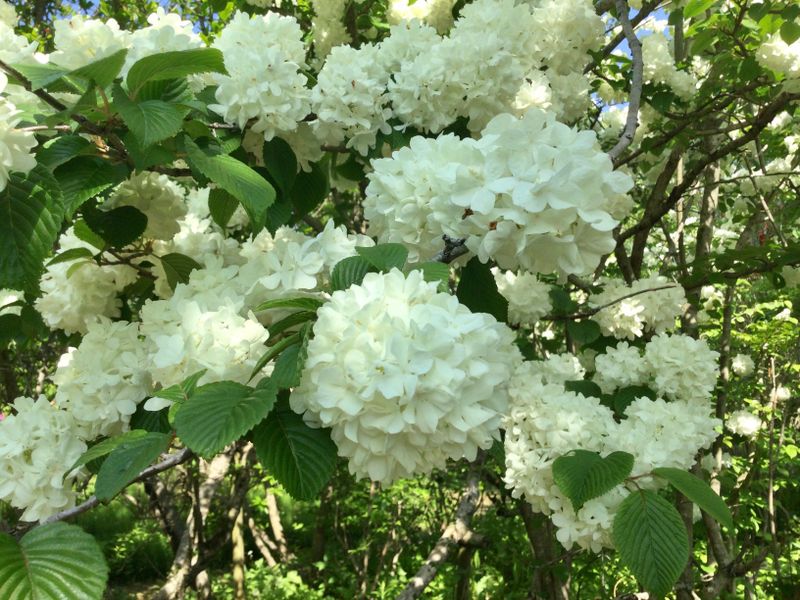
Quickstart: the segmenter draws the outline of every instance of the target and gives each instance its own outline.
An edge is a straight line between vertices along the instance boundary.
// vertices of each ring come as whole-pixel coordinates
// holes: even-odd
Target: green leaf
[[[227,155],[215,154],[202,150],[189,138],[184,139],[190,165],[199,172],[235,197],[242,205],[247,213],[254,233],[260,231],[265,226],[267,215],[267,209],[274,203],[276,196],[275,190],[262,176],[245,164]]]
[[[641,585],[655,597],[664,597],[670,592],[682,573],[689,558],[689,546],[687,533],[683,521],[674,506],[650,490],[637,490],[629,495],[621,504],[614,519],[612,538],[622,561],[633,573]]]
[[[79,156],[55,168],[54,174],[60,185],[64,196],[66,214],[69,218],[83,203],[99,194],[105,190],[121,182],[128,177],[128,169],[122,164],[113,164],[103,158],[92,156]]]
[[[603,495],[624,481],[631,471],[634,463],[634,456],[625,452],[613,452],[604,458],[595,452],[577,449],[555,459],[552,468],[554,481],[559,488],[570,500],[576,513],[589,500]]]
[[[263,149],[263,157],[266,169],[284,195],[288,195],[291,191],[297,175],[297,161],[294,153],[290,145],[282,139],[276,137],[264,144]]]
[[[89,228],[102,238],[109,246],[120,248],[126,246],[140,237],[147,227],[147,216],[133,206],[121,206],[107,211],[95,209],[83,211],[83,216]]]
[[[387,243],[369,247],[356,247],[356,252],[370,263],[375,268],[383,272],[387,272],[394,268],[402,269],[408,256],[408,251],[402,244],[392,243]]]
[[[176,153],[160,144],[156,144],[146,147],[141,142],[139,138],[131,131],[127,131],[123,137],[124,143],[130,157],[133,159],[135,168],[140,171],[148,169],[153,166],[173,163],[176,159]],[[167,144],[171,141],[167,139]]]
[[[190,274],[193,270],[202,268],[200,264],[190,257],[179,253],[171,253],[158,257],[161,262],[165,272],[169,286],[174,290],[179,283],[188,283]]]
[[[299,297],[297,298],[284,298],[265,301],[259,305],[253,310],[256,312],[278,308],[296,308],[311,311],[315,311],[324,305],[324,301],[310,297]]]
[[[312,211],[323,202],[330,192],[330,188],[328,178],[323,168],[317,162],[311,165],[310,172],[301,171],[297,174],[289,196],[296,211],[299,215],[305,215]]]
[[[101,250],[105,248],[105,241],[91,230],[85,220],[80,219],[75,221],[73,227],[74,232],[77,238],[91,245],[96,249]]]
[[[214,222],[224,229],[227,225],[239,204],[238,200],[230,194],[224,190],[219,188],[214,188],[210,190],[208,204],[210,213]]]
[[[281,353],[276,362],[271,378],[279,388],[288,389],[300,385],[301,375],[304,368],[307,356],[307,347],[310,336],[311,327],[308,323],[300,332],[300,336],[299,343],[289,346],[285,351]]]
[[[588,344],[600,338],[602,333],[599,325],[594,321],[589,319],[580,321],[571,321],[567,322],[566,327],[567,332],[573,341],[582,344]]]
[[[127,49],[122,49],[108,56],[72,71],[68,75],[73,76],[92,81],[100,87],[104,88],[111,84],[120,72],[125,62],[127,54]]]
[[[108,569],[102,551],[94,538],[79,527],[61,522],[56,522],[36,527],[27,533],[18,542],[10,535],[0,532],[0,598],[11,600],[39,600],[72,599],[99,600],[103,597],[108,576]]]
[[[371,269],[371,263],[361,256],[351,256],[342,260],[335,265],[331,275],[331,285],[334,291],[339,290],[344,290],[353,285],[359,285],[363,280],[365,276]]]
[[[299,343],[301,334],[297,333],[281,340],[264,353],[265,354],[260,357],[251,374],[248,381],[252,380],[264,367],[272,359],[285,349],[294,344]]]
[[[587,397],[593,397],[600,398],[602,394],[601,388],[595,383],[591,381],[582,379],[580,380],[565,381],[564,385],[565,390],[576,393],[579,393]]]
[[[609,401],[608,405],[612,408],[617,416],[621,417],[629,405],[638,398],[646,397],[652,400],[656,399],[656,394],[649,388],[645,386],[629,386],[627,387],[618,389],[614,393],[609,395]]]
[[[568,291],[559,286],[551,286],[549,293],[553,306],[553,312],[557,315],[567,315],[572,313],[577,309],[578,305],[571,297]]]
[[[130,425],[131,429],[138,429],[150,432],[165,433],[170,433],[172,430],[168,417],[168,407],[158,411],[152,411],[144,409],[144,403],[141,403],[137,408],[136,412],[131,416]]]
[[[101,466],[96,479],[95,488],[95,496],[101,500],[109,500],[115,496],[137,477],[140,472],[157,460],[160,455],[168,449],[171,439],[170,434],[147,432],[142,436],[124,441],[112,450]]]
[[[207,368],[193,374],[179,384],[172,385],[155,393],[153,396],[170,400],[174,402],[182,402],[188,400],[193,394],[196,389],[198,382],[207,371]]]
[[[680,469],[663,467],[654,469],[652,473],[666,480],[685,496],[720,523],[733,531],[734,526],[732,515],[728,507],[723,500],[706,482],[692,474]]]
[[[226,446],[242,436],[264,419],[275,403],[277,387],[267,378],[260,381],[255,389],[232,381],[217,382],[198,387],[190,398],[180,406],[175,416],[175,427],[178,435],[188,447],[202,456],[209,457],[218,453]]]
[[[302,417],[291,410],[286,401],[281,401],[265,420],[254,429],[252,439],[258,458],[271,475],[275,477],[292,497],[301,500],[310,500],[317,496],[333,473],[336,457],[336,448],[326,429],[314,429],[305,424]]]
[[[27,175],[16,172],[11,173],[6,187],[0,194],[0,288],[20,289],[35,282],[40,274],[44,260],[50,253],[58,235],[64,214],[62,195],[52,174],[43,166],[37,166]]]
[[[413,268],[422,271],[425,281],[430,282],[435,282],[439,283],[439,291],[447,291],[449,287],[450,267],[449,265],[441,262],[426,262],[414,265]]]
[[[130,99],[125,91],[118,84],[113,87],[113,106],[144,149],[158,142],[175,136],[182,128],[185,110],[176,105],[167,103],[161,100],[148,100],[140,102],[135,102]]]
[[[146,81],[153,81],[182,78],[192,74],[209,72],[226,73],[222,53],[219,49],[207,48],[200,48],[187,50],[164,52],[143,58],[132,65],[126,80],[128,89],[134,98],[137,94],[139,89]]]
[[[715,4],[716,0],[689,0],[683,10],[684,17],[688,19],[696,16],[705,11]]]
[[[46,266],[57,264],[83,258],[91,258],[95,255],[92,251],[84,247],[76,247],[62,252],[46,263]]]
[[[96,148],[93,144],[81,136],[75,135],[64,135],[56,138],[47,143],[37,154],[37,162],[45,166],[52,171],[57,167],[67,162],[78,155],[94,152]]]
[[[11,65],[31,83],[31,91],[35,91],[49,86],[51,92],[63,91],[72,92],[77,92],[76,88],[68,83],[60,82],[60,85],[54,85],[62,78],[66,75],[69,71],[52,64],[45,64],[33,63],[29,64],[17,64]]]
[[[295,326],[316,318],[316,313],[311,311],[297,311],[277,321],[269,326],[270,337],[273,337]]]
[[[498,321],[507,322],[508,302],[499,292],[493,275],[488,264],[481,263],[477,257],[473,257],[461,271],[461,276],[456,293],[460,303],[466,306],[473,312],[483,312],[493,315]]]
[[[787,20],[780,26],[780,34],[781,38],[787,45],[791,45],[800,38],[800,25],[792,20]]]
[[[117,436],[108,438],[99,442],[88,448],[68,470],[67,472],[71,471],[92,461],[107,455],[122,444],[128,442],[138,440],[146,436],[148,432],[141,430],[134,429]]]

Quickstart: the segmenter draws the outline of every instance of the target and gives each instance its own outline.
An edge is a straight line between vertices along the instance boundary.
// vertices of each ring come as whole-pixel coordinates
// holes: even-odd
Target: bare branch
[[[480,494],[479,489],[479,476],[485,456],[485,452],[481,452],[471,466],[468,476],[466,489],[463,493],[456,510],[454,521],[448,525],[423,564],[401,593],[397,596],[397,600],[412,600],[418,598],[434,578],[442,564],[447,560],[452,546],[469,542],[470,538],[475,537],[470,528],[471,519],[477,508]]]
[[[142,480],[172,468],[189,460],[194,456],[191,450],[184,448],[178,452],[170,455],[164,460],[141,471],[131,483],[131,484]],[[42,524],[46,524],[67,519],[83,513],[89,510],[101,502],[96,496],[93,495],[84,502],[74,507],[60,512],[46,519]]]
[[[622,153],[633,141],[638,125],[638,116],[641,99],[643,83],[643,65],[642,46],[634,31],[628,16],[629,7],[626,0],[616,0],[616,6],[619,20],[622,26],[623,33],[629,45],[632,57],[632,73],[631,88],[626,123],[622,135],[616,144],[608,153],[614,163]]]

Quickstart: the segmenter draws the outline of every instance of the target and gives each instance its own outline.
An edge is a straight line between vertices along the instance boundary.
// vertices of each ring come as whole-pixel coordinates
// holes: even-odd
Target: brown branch
[[[435,262],[450,263],[459,257],[469,253],[469,249],[465,245],[466,239],[456,239],[446,235],[441,236],[445,243],[445,248],[432,259]]]
[[[756,138],[783,109],[792,102],[800,98],[800,94],[780,93],[774,101],[763,108],[756,117],[748,131],[736,139],[705,156],[687,171],[682,182],[674,187],[665,201],[637,224],[620,233],[618,237],[618,244],[639,233],[647,231],[674,207],[687,190],[709,165],[737,150]]]
[[[140,472],[128,485],[135,483],[154,475],[170,469],[191,459],[194,455],[187,447],[171,455],[161,462],[151,466]],[[74,507],[60,512],[43,521],[42,524],[46,524],[70,518],[85,512],[102,502],[93,495],[84,502]]]
[[[616,0],[617,13],[632,56],[632,71],[631,88],[625,126],[622,135],[616,144],[608,153],[614,163],[633,141],[638,125],[638,116],[641,99],[643,83],[643,65],[642,46],[634,31],[633,27],[628,17],[628,3],[624,0]]]
[[[477,509],[480,495],[479,484],[480,474],[486,453],[481,451],[476,459],[471,465],[467,480],[467,485],[458,504],[453,522],[448,525],[423,564],[401,593],[397,596],[397,600],[412,600],[418,598],[434,578],[442,564],[446,561],[453,546],[469,542],[475,535],[470,528],[471,519]]]
[[[591,308],[579,313],[575,313],[567,315],[555,315],[542,317],[542,320],[555,321],[573,320],[589,318],[604,309],[614,305],[626,299],[647,293],[680,287],[678,284],[669,284],[647,289],[635,291],[615,299],[599,306]]]

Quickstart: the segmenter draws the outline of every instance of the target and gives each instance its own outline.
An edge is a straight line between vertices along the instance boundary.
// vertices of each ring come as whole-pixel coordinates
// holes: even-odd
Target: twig
[[[485,452],[481,452],[471,466],[468,476],[466,488],[458,504],[453,522],[448,525],[423,564],[401,593],[397,596],[397,600],[412,600],[418,598],[434,578],[442,564],[447,560],[451,547],[457,544],[468,543],[475,535],[470,528],[471,519],[478,507],[480,473],[485,457]]]
[[[465,246],[466,240],[464,239],[456,239],[446,235],[441,236],[445,243],[445,248],[432,259],[435,262],[449,263],[461,256],[468,253],[469,249]]]
[[[184,449],[171,455],[161,462],[147,468],[142,471],[130,482],[131,484],[142,480],[154,475],[170,469],[187,461],[193,457],[192,451],[185,447]],[[101,502],[94,494],[84,502],[72,508],[60,512],[46,519],[42,524],[46,524],[67,519],[83,513],[89,510]]]
[[[632,74],[631,89],[625,127],[619,140],[608,153],[612,161],[616,161],[622,153],[633,141],[638,125],[638,116],[643,84],[643,65],[642,46],[634,31],[628,16],[629,7],[626,0],[616,0],[617,15],[622,27],[624,35],[629,45],[632,57]]]
[[[541,320],[557,321],[581,319],[590,317],[604,309],[614,305],[626,299],[647,293],[681,287],[677,284],[670,284],[647,289],[635,291],[598,306],[589,309],[583,312],[566,315],[545,316]]]

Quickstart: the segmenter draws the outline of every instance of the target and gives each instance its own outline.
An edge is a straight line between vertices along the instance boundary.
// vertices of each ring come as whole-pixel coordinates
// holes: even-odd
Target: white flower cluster
[[[471,312],[452,295],[437,292],[437,283],[425,282],[419,270],[406,275],[395,269],[385,274],[368,274],[361,284],[334,293],[329,303],[319,310],[300,387],[291,395],[291,406],[311,423],[330,427],[340,456],[348,458],[350,473],[385,483],[444,467],[447,459],[474,458],[479,448],[489,448],[499,433],[500,418],[507,405],[506,385],[520,358],[512,331],[489,315]]]
[[[409,247],[411,261],[428,258],[440,250],[442,234],[465,239],[467,247],[484,261],[495,260],[502,269],[523,269],[534,273],[587,274],[596,267],[602,255],[612,251],[614,242],[611,231],[633,206],[626,193],[633,184],[630,176],[613,170],[608,156],[599,150],[594,132],[577,130],[555,121],[554,115],[531,108],[521,119],[508,114],[496,116],[484,129],[480,140],[460,139],[450,134],[433,138],[413,137],[409,146],[394,152],[390,158],[373,160],[364,205],[365,215],[370,223],[370,232],[384,241],[402,243]]]
[[[731,360],[731,368],[734,373],[735,374],[741,377],[747,377],[753,374],[755,368],[755,364],[751,356],[746,354],[738,354]]]
[[[351,38],[346,29],[344,22],[345,11],[348,5],[348,0],[312,0],[314,15],[312,19],[312,34],[314,42],[314,52],[318,60],[324,58],[330,53],[333,47],[351,42]]]
[[[792,44],[788,44],[784,41],[779,33],[775,33],[763,44],[759,48],[756,53],[757,60],[765,68],[785,74],[784,86],[787,91],[792,92],[800,91],[800,40],[795,40]]]
[[[521,113],[531,107],[549,108],[567,121],[579,117],[589,101],[589,82],[581,72],[589,58],[587,51],[601,45],[604,26],[588,0],[551,0],[532,6],[512,0],[480,0],[467,4],[447,37],[436,33],[449,27],[448,0],[415,1],[390,4],[388,16],[395,23],[388,38],[376,44],[365,44],[357,49],[347,46],[333,49],[322,68],[312,94],[313,128],[322,144],[345,144],[364,154],[375,144],[378,132],[389,133],[389,120],[393,117],[422,131],[439,132],[461,117],[467,120],[470,131],[480,131],[494,116],[511,111]],[[423,13],[430,16],[430,26],[417,20]]]
[[[16,106],[2,96],[8,82],[6,75],[0,71],[0,191],[4,190],[8,184],[10,172],[21,172],[26,173],[33,169],[36,164],[35,158],[31,155],[31,150],[35,147],[37,142],[33,133],[20,130],[16,128],[20,121],[20,112]]]
[[[658,342],[641,357],[638,350],[623,343],[596,358],[597,374],[604,373],[605,393],[619,387],[649,383],[660,396],[654,400],[646,397],[636,398],[624,411],[624,418],[617,423],[611,410],[597,398],[565,390],[563,382],[576,379],[581,370],[566,368],[573,360],[523,363],[510,383],[511,407],[505,422],[506,472],[505,479],[515,497],[524,497],[538,511],[550,515],[557,528],[557,538],[567,549],[574,545],[597,552],[612,545],[611,528],[617,508],[627,494],[624,484],[588,502],[576,513],[571,503],[554,483],[551,467],[555,459],[575,449],[594,451],[604,456],[617,450],[634,455],[633,476],[645,475],[657,467],[690,468],[699,449],[711,445],[720,421],[710,416],[709,394],[715,382],[707,374],[715,374],[716,353],[710,351],[704,343],[685,338],[695,344],[690,355],[683,336],[664,337],[674,348],[673,355],[681,354],[682,360],[696,365],[685,372],[688,383],[677,395],[670,386],[658,386],[665,381],[659,361],[664,355]],[[636,482],[651,488],[660,482],[644,476]],[[668,361],[665,367],[666,380],[674,380],[672,365]]]
[[[508,322],[512,324],[519,324],[529,327],[533,325],[552,310],[552,300],[550,296],[551,286],[538,280],[535,274],[523,272],[516,274],[512,271],[502,271],[493,267],[494,278],[499,292],[508,302]]]
[[[68,333],[86,333],[90,324],[99,316],[115,318],[120,316],[121,302],[117,294],[136,280],[137,275],[135,269],[126,265],[100,265],[91,258],[80,259],[60,262],[47,266],[40,280],[41,297],[35,302],[35,306],[48,326],[53,329],[62,329]],[[58,245],[61,252],[77,248],[87,248],[96,254],[97,249],[77,238],[72,227],[59,238]]]
[[[670,335],[662,333],[655,336],[645,345],[644,352],[623,342],[607,349],[605,354],[595,357],[595,369],[594,382],[599,385],[603,393],[612,393],[618,388],[643,385],[649,387],[658,395],[676,401],[690,401],[709,396],[715,387],[718,374],[718,353],[709,349],[706,342],[683,335]]]
[[[145,171],[134,175],[117,187],[102,208],[111,209],[121,206],[133,206],[142,212],[148,219],[144,237],[161,240],[168,240],[174,237],[181,229],[178,221],[186,215],[187,209],[184,190],[165,175],[153,172]]]
[[[217,103],[208,107],[223,116],[224,120],[243,129],[250,120],[254,120],[253,131],[263,134],[266,141],[281,133],[294,131],[310,110],[309,91],[306,87],[306,76],[300,71],[305,68],[305,47],[302,40],[303,34],[296,19],[271,13],[261,16],[237,12],[212,45],[222,51],[228,75],[215,75]]]
[[[669,47],[669,41],[663,33],[657,31],[642,39],[643,76],[646,82],[662,83],[670,87],[678,97],[687,100],[693,96],[696,90],[696,82],[694,76],[689,72],[678,70]]]
[[[0,0],[0,24],[6,25],[12,28],[16,26],[18,19],[15,7],[4,0]]]
[[[738,410],[729,414],[725,422],[726,427],[735,434],[750,438],[755,437],[762,426],[762,420],[756,415],[747,410]]]
[[[111,55],[130,46],[130,33],[121,29],[114,19],[104,21],[93,19],[88,19],[81,15],[75,15],[67,19],[56,20],[54,24],[54,41],[56,50],[50,54],[50,62],[67,69],[76,69]]]
[[[397,24],[403,21],[417,20],[428,24],[441,34],[445,33],[451,26],[453,22],[452,10],[456,0],[391,0],[387,10],[387,18],[390,23]]]
[[[148,364],[144,342],[140,341],[138,323],[112,322],[104,317],[90,324],[78,348],[71,348],[61,357],[53,380],[57,387],[55,401],[56,405],[69,411],[74,416],[75,424],[83,439],[91,440],[101,436],[118,434],[127,429],[128,423],[137,406],[151,391],[150,378],[146,369]]]
[[[39,521],[71,505],[74,501],[75,495],[70,486],[64,484],[65,474],[87,448],[76,427],[72,414],[52,406],[43,395],[36,400],[24,397],[17,398],[14,403],[15,413],[0,421],[0,499],[17,508],[23,509],[22,521]]]
[[[203,43],[200,37],[195,33],[191,21],[183,20],[178,14],[165,12],[164,8],[158,7],[156,12],[148,16],[149,26],[137,30],[132,33],[129,40],[130,45],[121,74],[124,79],[134,63],[145,57],[165,52],[180,51],[202,47]]]
[[[687,301],[682,287],[661,276],[651,276],[643,279],[636,280],[629,286],[622,280],[608,279],[602,280],[603,291],[589,297],[589,306],[601,309],[590,318],[599,324],[604,335],[632,340],[648,332],[660,333],[673,328]]]

